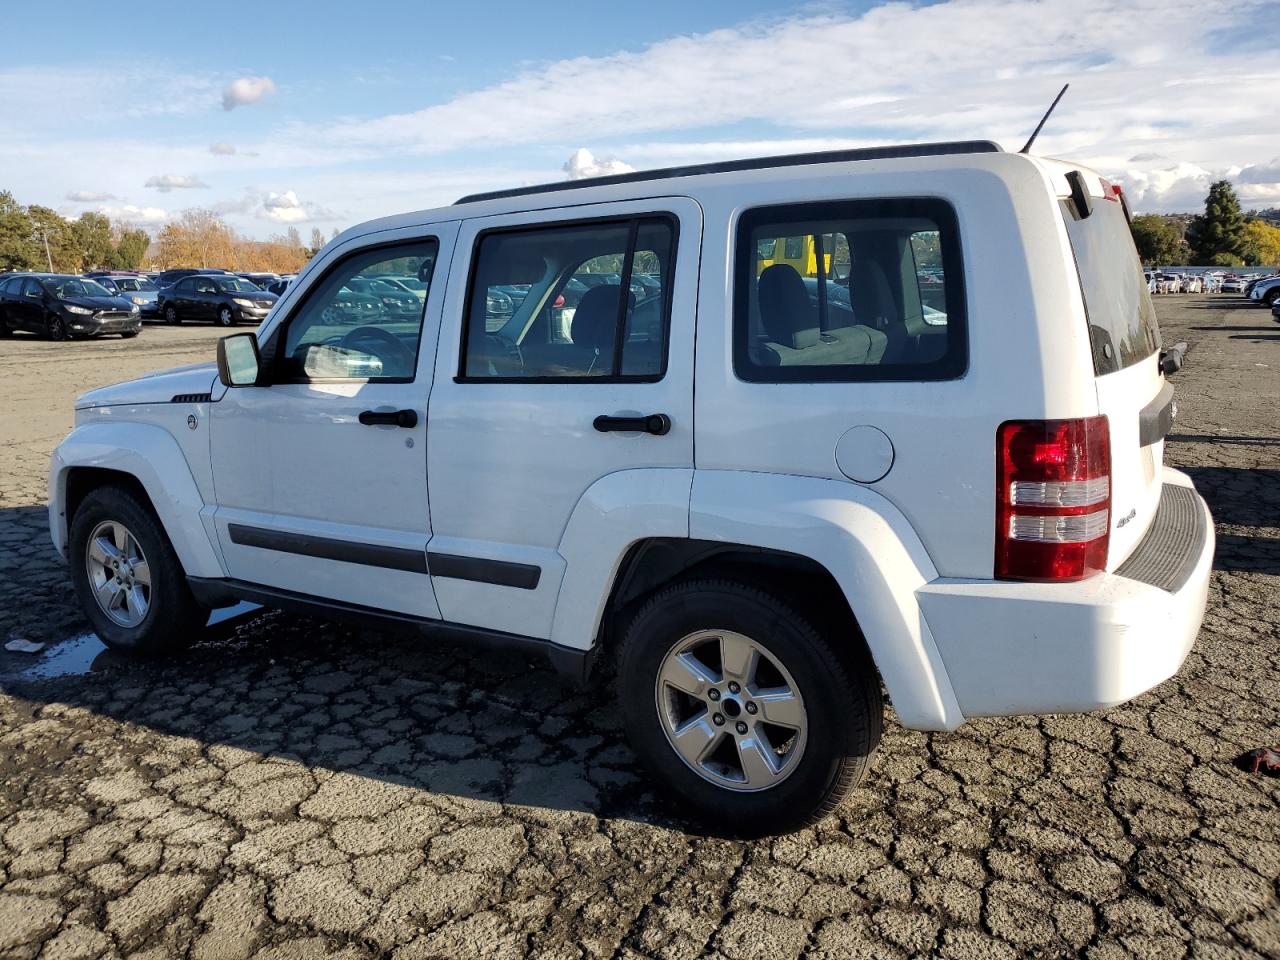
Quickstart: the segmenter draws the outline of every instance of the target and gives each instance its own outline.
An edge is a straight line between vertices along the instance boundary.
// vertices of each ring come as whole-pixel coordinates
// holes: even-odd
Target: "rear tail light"
[[[997,515],[995,571],[996,578],[1038,581],[1065,581],[1082,579],[1105,568],[1109,540],[1110,500],[1109,424],[1105,415],[1086,419],[1039,421],[1009,421],[1000,426],[997,437]]]
[[[564,307],[566,302],[563,294],[559,294],[553,304],[553,308],[559,309]]]

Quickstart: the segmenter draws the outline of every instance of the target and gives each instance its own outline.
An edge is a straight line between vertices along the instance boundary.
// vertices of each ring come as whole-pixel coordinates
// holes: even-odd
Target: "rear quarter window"
[[[930,381],[958,378],[967,369],[967,323],[959,231],[955,212],[947,202],[930,197],[826,202],[756,208],[744,212],[738,223],[735,248],[734,365],[739,379],[754,382]]]
[[[1075,260],[1089,328],[1095,374],[1100,376],[1126,368],[1147,358],[1160,348],[1160,337],[1155,311],[1127,221],[1119,202],[1094,198],[1091,215],[1080,218],[1073,202],[1064,199],[1061,204],[1063,215]]]

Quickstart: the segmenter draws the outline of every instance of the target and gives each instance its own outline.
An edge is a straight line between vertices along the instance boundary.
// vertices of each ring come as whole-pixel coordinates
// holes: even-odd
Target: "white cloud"
[[[1280,156],[1265,164],[1253,164],[1244,166],[1240,171],[1237,178],[1241,184],[1255,184],[1274,185],[1280,182]]]
[[[144,182],[144,187],[156,189],[161,192],[168,192],[174,189],[194,189],[207,188],[208,185],[195,176],[185,176],[169,174],[151,176]]]
[[[71,190],[66,195],[66,199],[78,203],[90,203],[106,201],[115,199],[115,195],[108,192],[104,192],[84,190]]]
[[[316,204],[301,201],[294,190],[288,190],[281,193],[269,192],[262,199],[258,217],[280,223],[293,224],[307,222],[338,219],[334,212]]]
[[[1065,78],[1072,88],[1037,142],[1036,153],[1081,160],[1107,170],[1167,168],[1181,162],[1216,168],[1260,161],[1280,153],[1280,131],[1266,123],[1264,106],[1280,82],[1280,63],[1223,48],[1220,37],[1249,27],[1266,4],[1264,0],[1204,0],[1193,7],[1152,0],[1078,0],[1072,4],[1014,0],[947,0],[930,4],[883,3],[860,14],[801,15],[664,40],[638,51],[564,59],[528,69],[512,78],[417,111],[362,120],[284,125],[258,147],[264,164],[313,166],[521,145],[572,142],[590,130],[594,149],[615,151],[633,164],[652,159],[671,164],[726,153],[707,136],[687,136],[683,155],[669,142],[676,131],[711,131],[735,124],[752,130],[751,153],[783,152],[782,142],[889,142],[989,138],[1018,149]],[[1159,37],[1137,46],[1117,22],[1160,23]],[[770,77],[786,77],[786,90],[806,92],[804,96],[765,95],[777,85]],[[660,133],[652,144],[617,142]]]
[[[615,158],[596,158],[588,148],[579,148],[571,156],[562,169],[570,180],[622,174],[633,172],[635,168]]]
[[[297,223],[306,219],[306,213],[295,192],[291,190],[282,193],[269,193],[264,199],[262,204],[265,218],[284,223]]]
[[[218,142],[210,145],[209,150],[211,154],[224,156],[229,155],[233,155],[237,152],[237,148],[231,144],[223,142]]]
[[[222,103],[224,110],[230,111],[238,107],[252,104],[257,102],[266,96],[273,95],[277,90],[276,84],[268,77],[259,77],[249,76],[236,79],[223,90],[222,97]]]
[[[162,223],[170,219],[170,214],[165,209],[156,207],[141,207],[130,204],[122,205],[102,205],[98,207],[98,212],[105,215],[114,220],[119,220],[129,223],[145,225]]]

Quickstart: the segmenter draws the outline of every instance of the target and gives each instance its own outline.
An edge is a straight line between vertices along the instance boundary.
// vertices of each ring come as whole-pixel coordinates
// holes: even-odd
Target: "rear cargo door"
[[[1172,417],[1173,390],[1159,369],[1160,336],[1154,309],[1118,190],[1092,173],[1079,171],[1077,196],[1073,200],[1069,181],[1060,202],[1079,276],[1089,326],[1099,410],[1108,417],[1111,447],[1111,529],[1107,570],[1114,570],[1129,556],[1151,524],[1160,501],[1163,445]],[[1088,192],[1088,202],[1080,203],[1080,192]]]

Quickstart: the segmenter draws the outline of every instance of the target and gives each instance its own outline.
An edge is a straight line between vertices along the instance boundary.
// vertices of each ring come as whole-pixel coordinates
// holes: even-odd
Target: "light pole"
[[[54,272],[47,235],[47,230],[42,229],[40,232],[46,254],[46,258],[50,274]]]

